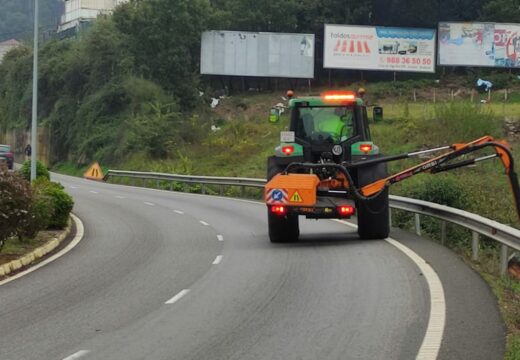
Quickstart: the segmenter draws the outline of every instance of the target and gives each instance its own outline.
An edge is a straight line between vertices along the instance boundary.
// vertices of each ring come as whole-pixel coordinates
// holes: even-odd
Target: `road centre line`
[[[184,212],[179,210],[174,210],[174,212],[180,215],[184,214]]]
[[[384,240],[402,252],[414,262],[421,272],[426,281],[429,288],[430,298],[430,314],[426,331],[417,355],[415,360],[436,360],[441,346],[445,326],[446,316],[446,306],[444,293],[442,284],[438,276],[434,270],[425,260],[412,250],[396,240],[389,237]],[[357,225],[341,220],[333,220],[354,228],[357,228]]]
[[[200,220],[199,222],[203,225],[205,226],[209,226],[209,223],[208,223],[204,221]]]
[[[155,204],[150,202],[144,202],[144,204],[151,206],[155,206]]]
[[[123,196],[117,195],[119,196],[115,196],[115,198],[121,199],[125,199],[125,197]]]
[[[167,304],[173,304],[179,300],[188,293],[189,293],[190,290],[188,289],[183,289],[177,294],[173,297],[164,303]]]
[[[63,359],[64,360],[73,360],[78,359],[82,357],[90,352],[89,350],[81,350]]]
[[[223,257],[222,255],[218,255],[213,262],[212,265],[217,265],[221,263]]]
[[[98,192],[93,190],[90,190],[89,192],[94,194],[98,194]]]
[[[224,241],[224,237],[221,235],[217,235],[217,240],[220,241]]]

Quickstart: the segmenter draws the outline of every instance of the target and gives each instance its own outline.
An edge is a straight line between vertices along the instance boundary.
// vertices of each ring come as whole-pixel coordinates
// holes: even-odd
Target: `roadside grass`
[[[59,231],[40,231],[35,238],[31,239],[23,239],[21,242],[18,238],[14,237],[11,238],[6,241],[1,249],[0,254],[0,265],[8,262],[26,254],[45,244],[53,238],[56,237]]]
[[[506,352],[503,360],[516,360],[520,359],[520,282],[517,280],[508,276],[502,277],[498,274],[497,270],[499,266],[499,250],[489,244],[488,247],[481,248],[479,252],[479,261],[475,262],[471,260],[471,251],[469,248],[459,249],[457,251],[468,265],[478,272],[489,285],[496,296],[498,301],[502,316],[506,324],[508,332],[506,336]]]

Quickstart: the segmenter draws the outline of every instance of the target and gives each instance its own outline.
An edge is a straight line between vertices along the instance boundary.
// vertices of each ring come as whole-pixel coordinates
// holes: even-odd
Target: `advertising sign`
[[[450,23],[447,22],[439,24],[439,65],[497,67],[516,68],[520,67],[520,24],[478,23]]]
[[[304,78],[314,78],[314,34],[295,34],[225,31],[207,31],[202,34],[201,51],[201,74],[275,77]]]
[[[402,28],[334,25],[325,24],[324,57],[324,68],[379,70],[421,72],[435,72],[435,29]]]

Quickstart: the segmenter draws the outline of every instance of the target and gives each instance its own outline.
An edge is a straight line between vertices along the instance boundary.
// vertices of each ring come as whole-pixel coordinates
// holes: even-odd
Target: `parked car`
[[[11,153],[11,149],[10,145],[4,145],[0,144],[0,161],[5,161],[7,164],[8,169],[13,169],[14,160],[14,156],[12,152]]]

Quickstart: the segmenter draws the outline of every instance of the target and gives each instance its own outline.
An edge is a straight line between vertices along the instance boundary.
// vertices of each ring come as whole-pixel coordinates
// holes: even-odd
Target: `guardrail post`
[[[478,261],[479,257],[479,233],[478,233],[474,231],[472,233],[472,260],[474,261]]]
[[[188,192],[188,187],[186,182],[184,182],[183,185],[183,192]]]
[[[156,188],[159,189],[160,187],[160,180],[157,179],[156,182]]]
[[[220,192],[220,196],[223,196],[224,194],[224,186],[222,185],[219,186]]]
[[[446,241],[446,235],[447,225],[446,221],[442,220],[441,221],[441,244],[444,245]]]
[[[421,236],[421,227],[420,218],[420,214],[416,213],[415,216],[415,231],[418,236]]]
[[[205,187],[205,186],[202,182],[201,184],[201,194],[206,194]]]
[[[392,225],[392,208],[389,207],[389,226],[391,229]]]
[[[170,191],[173,191],[173,186],[174,182],[172,181],[170,181],[170,189],[169,187]]]
[[[508,248],[506,245],[502,244],[501,246],[500,263],[500,275],[505,276],[507,272],[508,264]]]
[[[241,186],[240,189],[240,197],[243,198],[244,196],[245,187],[243,186]]]

